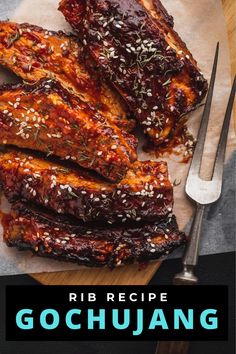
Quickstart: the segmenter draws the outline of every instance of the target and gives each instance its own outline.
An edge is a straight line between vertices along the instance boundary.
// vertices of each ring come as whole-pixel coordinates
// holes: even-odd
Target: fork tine
[[[236,84],[236,76],[235,76],[228,102],[223,124],[222,128],[219,142],[216,155],[212,179],[216,181],[218,181],[218,183],[222,184],[223,171],[224,167],[224,161],[227,142],[227,139],[230,122],[231,114],[233,109],[233,105],[235,96]]]
[[[200,171],[202,157],[204,148],[204,144],[206,136],[208,124],[210,113],[215,81],[216,76],[218,59],[219,53],[219,43],[218,41],[216,48],[214,60],[211,77],[208,92],[206,101],[203,113],[199,130],[198,135],[197,142],[191,164],[190,168],[189,173],[198,175]]]

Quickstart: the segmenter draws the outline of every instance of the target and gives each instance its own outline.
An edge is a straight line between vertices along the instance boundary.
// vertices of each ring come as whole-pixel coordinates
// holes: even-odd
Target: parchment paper
[[[162,0],[163,4],[174,17],[176,30],[181,36],[198,62],[202,72],[208,80],[210,76],[213,58],[217,41],[220,41],[220,54],[213,106],[205,150],[206,157],[203,170],[204,177],[209,177],[212,164],[223,119],[231,84],[229,54],[227,35],[221,0]],[[223,195],[219,202],[208,209],[203,227],[203,237],[200,254],[206,254],[231,251],[234,249],[234,229],[235,225],[234,204],[235,181],[234,177],[235,157],[233,153],[235,149],[235,140],[233,122],[230,130],[228,144]],[[0,19],[9,18],[14,21],[21,22],[27,22],[53,30],[61,29],[70,32],[70,28],[57,8],[59,0],[0,0]],[[32,256],[30,252],[22,252],[6,247],[2,240],[0,228],[0,275],[8,274],[31,273],[78,269],[77,265],[59,262],[54,260],[49,260]],[[180,228],[188,232],[193,210],[193,204],[187,198],[184,192],[184,187],[189,165],[177,162],[170,156],[167,160],[172,180],[182,181],[180,185],[175,188],[175,211]],[[199,108],[196,112],[190,113],[188,126],[191,132],[196,136],[203,108]],[[0,68],[0,83],[17,80],[4,69]],[[140,148],[139,155],[139,160],[156,159],[152,155],[144,153]],[[8,206],[6,200],[2,198],[1,208],[5,210]],[[180,250],[174,255],[181,255]]]

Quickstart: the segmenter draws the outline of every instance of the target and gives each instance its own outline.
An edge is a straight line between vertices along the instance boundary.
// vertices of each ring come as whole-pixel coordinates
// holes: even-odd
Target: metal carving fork
[[[178,285],[196,285],[198,280],[194,273],[194,269],[197,264],[199,249],[199,244],[201,232],[201,226],[205,207],[217,201],[220,197],[222,188],[224,161],[229,125],[234,101],[236,85],[236,77],[234,80],[225,115],[218,146],[211,180],[204,180],[200,178],[200,172],[205,140],[206,136],[212,100],[217,67],[219,48],[219,42],[216,48],[215,56],[208,93],[199,131],[197,142],[188,175],[185,190],[187,194],[192,200],[196,202],[196,212],[192,224],[188,242],[182,261],[183,265],[183,269],[181,273],[174,275],[173,284]],[[190,342],[176,341],[163,342],[158,343],[156,350],[156,354],[187,354]]]

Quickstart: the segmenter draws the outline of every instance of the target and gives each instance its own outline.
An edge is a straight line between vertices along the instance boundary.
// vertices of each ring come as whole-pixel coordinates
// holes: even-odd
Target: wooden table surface
[[[132,265],[118,268],[113,270],[105,269],[93,269],[95,268],[81,269],[77,271],[55,272],[51,273],[31,274],[34,278],[43,284],[47,285],[51,284],[82,285],[132,285],[143,285],[147,284],[159,267],[162,262],[153,262],[148,265],[146,269],[139,270],[138,265]],[[235,74],[236,70],[236,0],[222,0],[226,20],[230,47],[232,78]]]

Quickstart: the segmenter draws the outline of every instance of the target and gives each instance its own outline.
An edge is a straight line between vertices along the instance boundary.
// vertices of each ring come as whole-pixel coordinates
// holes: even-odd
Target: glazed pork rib
[[[117,126],[108,121],[100,114],[79,98],[62,87],[60,83],[52,80],[42,80],[35,84],[31,85],[22,84],[14,85],[7,85],[0,88],[0,143],[41,151],[49,155],[53,154],[67,160],[71,160],[83,167],[94,170],[103,176],[114,182],[120,181],[125,175],[132,162],[136,159],[136,140],[133,135],[126,132],[122,132]]]
[[[185,235],[179,231],[174,217],[154,224],[127,228],[128,227],[112,227],[108,228],[90,227],[82,225],[73,225],[69,223],[64,219],[57,218],[34,209],[29,209],[25,204],[18,204],[13,206],[10,214],[3,217],[4,239],[7,245],[11,247],[16,247],[21,250],[30,250],[38,256],[50,257],[58,260],[69,261],[88,266],[107,266],[111,268],[120,265],[157,259],[161,256],[169,253],[185,242]]]
[[[71,0],[62,0],[59,9],[64,15],[66,19],[77,32],[83,43],[85,48],[91,55],[103,72],[128,104],[130,109],[135,115],[137,119],[154,144],[158,145],[166,141],[181,117],[195,108],[204,97],[207,90],[207,84],[196,63],[186,46],[173,29],[173,21],[159,1],[155,0]]]
[[[115,222],[140,221],[156,221],[165,218],[172,212],[173,202],[173,188],[168,178],[167,164],[164,162],[147,161],[143,162],[135,162],[120,183],[116,184],[111,184],[100,179],[96,176],[82,169],[76,169],[53,162],[18,151],[14,150],[0,153],[0,183],[9,202],[26,201],[47,207],[52,210],[64,214],[68,214],[83,220],[84,222],[93,221],[99,221],[111,224]]]
[[[27,82],[36,82],[41,79],[45,78],[58,80],[63,86],[79,95],[82,100],[88,102],[114,124],[127,131],[131,131],[134,127],[134,119],[127,119],[128,112],[117,93],[113,90],[99,77],[97,68],[93,60],[86,55],[78,40],[73,35],[67,35],[61,31],[57,32],[49,31],[37,26],[3,21],[0,24],[0,63],[11,70],[17,75]],[[87,67],[84,66],[86,61]]]

